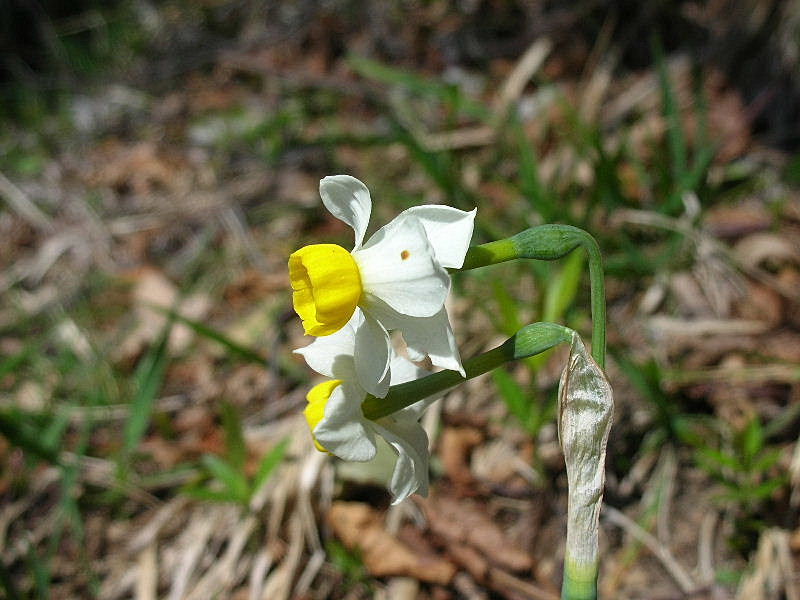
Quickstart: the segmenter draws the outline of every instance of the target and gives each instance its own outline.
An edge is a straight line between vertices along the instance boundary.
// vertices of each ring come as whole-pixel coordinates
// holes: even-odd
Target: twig
[[[494,568],[490,571],[490,576],[492,583],[500,587],[516,591],[525,595],[532,600],[558,600],[558,596],[531,583],[520,579],[500,569]]]
[[[552,44],[548,38],[539,38],[531,45],[517,62],[513,69],[504,82],[496,100],[492,105],[496,120],[502,121],[512,103],[518,100],[532,76],[540,69],[552,48]]]
[[[772,382],[787,383],[795,383],[800,381],[800,367],[786,364],[774,364],[757,366],[732,368],[728,367],[690,370],[664,370],[663,375],[663,381],[670,384],[681,385],[715,382],[722,382],[738,384]]]
[[[190,519],[189,530],[184,530],[191,533],[184,536],[189,543],[187,548],[182,549],[180,562],[173,570],[173,577],[168,598],[170,600],[179,600],[184,597],[192,574],[207,548],[207,542],[217,524],[217,519],[211,514],[204,514],[198,511],[192,514],[200,517],[199,521],[195,519]]]
[[[53,229],[52,220],[34,204],[23,191],[1,173],[0,174],[0,193],[6,200],[10,207],[16,211],[19,215],[33,226],[46,232],[51,232]]]
[[[719,515],[715,510],[705,516],[701,524],[698,542],[698,565],[697,569],[702,584],[708,586],[713,585],[715,580],[715,573],[713,561],[713,539],[717,526]]]
[[[626,531],[630,535],[645,546],[661,563],[664,568],[676,582],[684,594],[689,594],[698,587],[691,577],[677,561],[669,550],[657,539],[620,511],[606,504],[603,508],[604,518]]]
[[[136,586],[136,592],[135,596],[136,600],[156,600],[157,596],[158,572],[158,567],[157,544],[154,540],[140,552],[138,563],[138,576]]]

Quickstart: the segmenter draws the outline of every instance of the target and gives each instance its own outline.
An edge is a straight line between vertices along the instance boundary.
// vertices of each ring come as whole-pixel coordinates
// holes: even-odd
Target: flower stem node
[[[362,295],[362,285],[358,267],[352,255],[342,247],[334,244],[315,244],[300,248],[289,257],[289,269],[291,284],[293,291],[293,307],[300,317],[306,334],[317,336],[329,335],[339,330],[350,320]]]

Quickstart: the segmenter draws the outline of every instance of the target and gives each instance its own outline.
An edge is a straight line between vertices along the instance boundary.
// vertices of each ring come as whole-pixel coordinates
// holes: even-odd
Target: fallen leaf
[[[367,570],[375,577],[392,576],[410,576],[429,583],[448,584],[456,573],[456,567],[450,562],[434,555],[423,554],[401,542],[384,528],[383,516],[366,504],[354,502],[335,502],[328,511],[327,520],[334,532],[348,549],[356,549],[360,552]]]
[[[703,214],[703,226],[713,236],[717,238],[737,238],[742,236],[765,231],[771,227],[775,219],[761,202],[744,202],[736,204],[712,206]]]
[[[468,546],[477,551],[490,564],[494,564],[515,572],[530,570],[533,566],[533,559],[528,553],[509,539],[487,511],[485,505],[467,501],[460,501],[444,496],[438,495],[419,502],[428,519],[431,530],[440,536],[447,542],[448,550],[452,552],[453,548],[458,547],[453,553],[454,558],[460,557],[466,560],[465,567],[474,562],[474,555],[463,553],[463,547]],[[475,562],[473,568],[481,568]]]
[[[483,436],[479,430],[469,427],[447,427],[442,434],[440,444],[440,454],[444,469],[448,476],[456,485],[465,486],[473,482],[474,478],[470,469],[470,456],[472,449],[482,442]]]
[[[169,310],[174,308],[179,314],[193,320],[201,320],[208,312],[211,306],[211,301],[207,296],[198,294],[190,296],[176,306],[178,295],[178,289],[159,269],[145,267],[132,273],[134,284],[131,294],[131,301],[136,321],[135,329],[131,332],[118,348],[115,354],[116,360],[124,362],[139,355],[144,347],[156,341],[163,331],[169,317],[158,308]],[[194,333],[189,326],[176,322],[172,328],[169,340],[169,349],[173,352],[179,352],[185,349],[193,339]]]

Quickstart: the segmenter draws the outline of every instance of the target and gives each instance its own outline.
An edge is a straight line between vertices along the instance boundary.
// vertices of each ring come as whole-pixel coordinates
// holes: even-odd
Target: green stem
[[[545,351],[563,342],[571,342],[574,331],[560,324],[541,322],[524,327],[500,346],[468,360],[463,363],[467,379],[484,374],[507,362],[529,357]],[[446,370],[438,372],[419,379],[391,387],[386,397],[381,399],[369,395],[362,405],[362,410],[365,417],[374,420],[390,415],[419,401],[439,393],[464,381],[459,372]]]
[[[555,260],[561,258],[576,248],[582,246],[588,257],[593,330],[592,335],[592,356],[599,366],[604,369],[606,344],[606,308],[602,257],[596,240],[586,231],[569,225],[548,224],[528,229],[510,238],[472,247],[467,252],[462,270],[469,270],[521,258],[544,260]]]
[[[597,596],[597,587],[598,565],[597,563],[590,565],[580,565],[574,562],[570,556],[565,556],[564,567],[564,572],[561,596],[562,600],[596,600]]]

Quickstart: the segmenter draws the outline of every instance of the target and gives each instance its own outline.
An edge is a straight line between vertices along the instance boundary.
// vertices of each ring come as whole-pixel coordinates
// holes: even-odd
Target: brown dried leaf
[[[358,549],[361,553],[366,567],[373,576],[409,576],[431,583],[448,584],[456,573],[456,567],[448,561],[433,555],[420,553],[417,549],[412,549],[385,530],[382,515],[365,504],[353,502],[335,502],[327,514],[327,520],[334,532],[349,549]]]
[[[178,293],[177,287],[158,269],[146,267],[133,272],[134,285],[131,293],[133,309],[137,320],[136,327],[119,347],[116,353],[117,360],[124,361],[138,355],[146,345],[158,340],[167,322],[167,315],[153,307],[162,308],[168,310],[174,308]],[[200,320],[208,313],[211,303],[207,296],[197,294],[187,298],[176,308],[180,314],[194,320]],[[178,352],[186,348],[194,337],[194,333],[188,326],[178,323],[172,327],[169,342],[170,351]]]
[[[475,481],[470,469],[470,455],[473,448],[482,442],[483,436],[479,430],[469,427],[446,427],[441,437],[440,448],[441,458],[445,471],[450,479],[457,485],[465,486]]]
[[[746,285],[747,289],[745,295],[740,298],[736,304],[736,316],[750,320],[762,320],[774,327],[781,323],[783,314],[782,307],[783,303],[780,295],[770,287],[759,283],[748,281]]]
[[[800,250],[787,238],[778,234],[770,233],[757,233],[748,236],[738,242],[734,249],[734,253],[739,262],[749,268],[760,267],[766,260],[774,263],[793,262],[800,265]]]
[[[711,207],[704,213],[703,218],[704,228],[712,235],[717,238],[736,238],[746,235],[767,230],[772,226],[774,218],[761,202],[744,202],[733,205],[719,205]]]
[[[112,187],[120,191],[130,190],[140,196],[145,196],[157,189],[175,191],[186,188],[188,173],[188,166],[184,158],[173,155],[168,156],[159,150],[155,144],[148,142],[141,142],[131,145],[126,145],[120,142],[113,141],[99,147],[89,157],[89,171],[85,178],[90,186]]]
[[[442,496],[433,496],[425,500],[419,501],[428,518],[431,529],[445,540],[451,553],[463,557],[462,546],[470,546],[484,556],[488,562],[516,572],[530,570],[534,564],[530,555],[508,538],[487,512],[486,506]],[[460,547],[453,552],[455,546]]]

